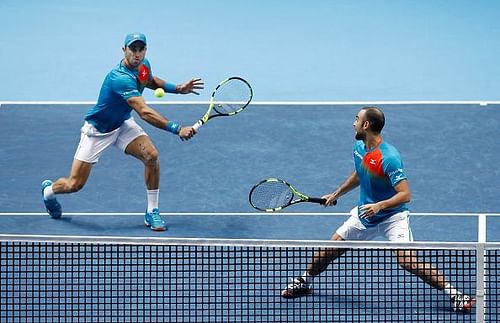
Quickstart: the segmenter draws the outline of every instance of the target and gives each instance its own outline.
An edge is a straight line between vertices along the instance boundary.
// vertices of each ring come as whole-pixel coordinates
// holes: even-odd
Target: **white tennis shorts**
[[[101,133],[92,125],[86,121],[85,122],[81,129],[81,136],[79,144],[74,157],[75,159],[89,163],[96,163],[105,150],[112,145],[115,146],[124,152],[126,148],[133,140],[142,135],[147,135],[143,129],[138,125],[132,117],[124,122],[119,128],[107,133]]]
[[[364,241],[371,240],[378,236],[382,236],[386,238],[390,241],[403,242],[411,242],[413,239],[409,223],[409,211],[403,211],[393,215],[380,223],[372,227],[367,227],[359,220],[358,213],[358,206],[350,210],[351,216],[337,229],[336,233],[341,236],[345,240]]]

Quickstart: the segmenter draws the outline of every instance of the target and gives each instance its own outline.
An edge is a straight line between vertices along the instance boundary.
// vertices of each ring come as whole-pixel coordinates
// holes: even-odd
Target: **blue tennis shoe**
[[[151,228],[151,230],[156,231],[165,231],[167,228],[165,221],[161,218],[158,207],[152,210],[152,212],[145,212],[144,221],[145,225]]]
[[[55,219],[61,218],[62,214],[62,208],[59,202],[55,198],[53,199],[45,200],[44,195],[44,189],[54,183],[50,180],[44,180],[42,183],[42,198],[45,205],[46,210],[51,217]]]

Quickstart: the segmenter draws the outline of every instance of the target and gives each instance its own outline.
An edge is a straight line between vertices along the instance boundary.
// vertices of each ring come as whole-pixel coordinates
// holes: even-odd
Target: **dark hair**
[[[378,134],[381,132],[385,124],[385,118],[384,114],[379,108],[375,107],[364,107],[363,110],[365,110],[365,116],[366,120],[370,123],[370,130],[375,133]]]

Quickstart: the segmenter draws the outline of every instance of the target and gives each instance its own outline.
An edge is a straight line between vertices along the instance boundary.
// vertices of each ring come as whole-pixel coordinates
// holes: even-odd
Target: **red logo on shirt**
[[[144,64],[141,64],[138,69],[138,79],[141,84],[145,85],[149,81],[150,75],[150,71],[148,67]]]
[[[382,155],[379,149],[370,152],[365,155],[362,162],[365,169],[366,169],[371,173],[375,175],[380,177],[384,177],[385,175],[382,166]]]

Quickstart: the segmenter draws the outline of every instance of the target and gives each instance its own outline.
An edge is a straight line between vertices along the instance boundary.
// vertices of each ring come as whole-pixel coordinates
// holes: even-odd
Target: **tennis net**
[[[247,240],[41,236],[0,236],[0,322],[319,322],[500,322],[499,310],[500,244],[454,243],[411,243]],[[420,260],[431,263],[459,290],[477,298],[477,304],[470,314],[453,312],[449,295],[431,287],[399,266],[395,258],[396,250],[413,250]],[[331,264],[313,283],[314,293],[300,298],[286,299],[280,295],[293,278],[301,275],[314,255],[321,248],[348,248],[347,252]]]

